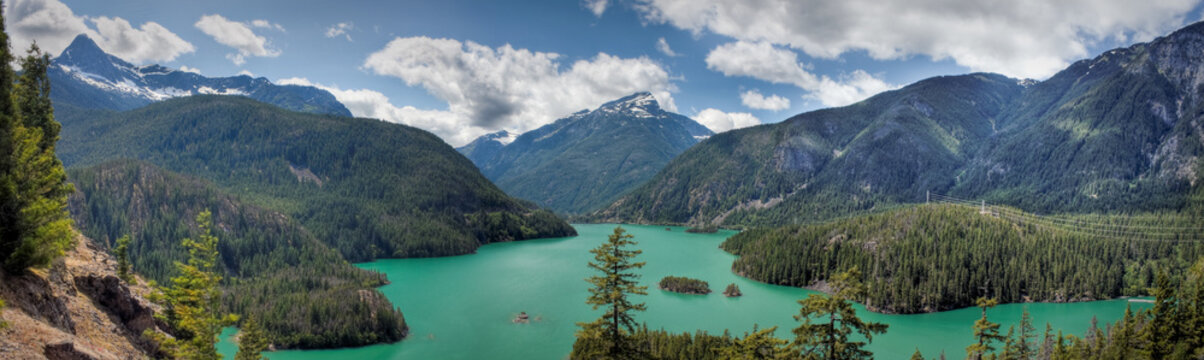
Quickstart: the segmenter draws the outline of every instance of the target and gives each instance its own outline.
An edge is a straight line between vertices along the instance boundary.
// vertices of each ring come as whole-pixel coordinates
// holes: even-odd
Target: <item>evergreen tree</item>
[[[266,351],[270,344],[267,335],[259,325],[257,320],[253,316],[249,316],[244,322],[241,330],[241,334],[239,338],[239,346],[238,351],[235,356],[235,360],[259,360],[264,359],[262,352]]]
[[[1149,311],[1151,317],[1150,321],[1144,328],[1141,337],[1144,344],[1143,355],[1153,359],[1161,359],[1166,357],[1174,351],[1174,344],[1177,326],[1181,324],[1175,324],[1175,306],[1177,302],[1175,290],[1167,273],[1163,271],[1156,276],[1155,287],[1149,290],[1155,296],[1154,305]]]
[[[910,358],[910,360],[924,360],[924,358],[922,354],[918,348],[917,347],[915,351]]]
[[[738,338],[733,340],[731,345],[720,348],[718,352],[721,359],[743,360],[766,359],[788,359],[791,355],[791,349],[788,347],[789,341],[774,337],[773,334],[777,328],[776,326],[759,330],[754,326],[754,331],[750,334],[746,333],[743,338]]]
[[[1016,355],[1020,359],[1030,359],[1035,355],[1036,347],[1033,340],[1037,335],[1034,328],[1031,315],[1025,306],[1023,310],[1020,325],[1020,330],[1018,339],[1014,342]]]
[[[589,262],[589,267],[602,273],[585,279],[594,287],[589,289],[590,293],[586,303],[593,306],[594,311],[604,306],[606,310],[599,320],[589,323],[577,323],[583,328],[578,333],[578,338],[601,340],[604,345],[599,349],[583,349],[582,357],[595,358],[623,359],[637,356],[637,349],[627,337],[636,331],[636,323],[633,317],[633,312],[646,310],[645,303],[635,303],[627,296],[632,295],[646,295],[646,286],[638,286],[639,275],[633,271],[643,267],[646,263],[632,260],[643,251],[628,249],[638,243],[620,227],[616,227],[608,240],[590,251],[594,256],[594,262]]]
[[[177,336],[171,339],[148,328],[146,334],[159,342],[163,350],[175,358],[194,360],[213,360],[221,357],[216,350],[217,337],[222,327],[233,322],[237,318],[231,315],[220,315],[220,292],[218,288],[221,277],[217,272],[218,240],[212,233],[212,217],[210,211],[204,211],[195,218],[200,231],[198,240],[184,239],[183,243],[189,254],[188,263],[176,263],[180,275],[172,278],[172,287],[163,290],[163,298],[166,302],[166,315],[155,314],[169,324]]]
[[[7,35],[0,30],[0,127],[0,261],[7,272],[18,273],[32,266],[46,266],[73,245],[70,219],[66,211],[67,195],[74,190],[66,181],[65,172],[53,149],[58,137],[59,124],[54,120],[49,94],[50,86],[46,71],[49,65],[49,58],[34,45],[27,56],[20,59],[22,67],[27,69],[14,89],[15,76],[11,67],[13,57],[9,49]],[[3,27],[3,16],[0,12],[0,27]]]
[[[117,258],[118,266],[118,276],[120,278],[128,283],[132,283],[134,280],[133,276],[130,270],[129,249],[128,249],[131,239],[129,235],[125,235],[118,239],[114,251]]]
[[[865,296],[866,287],[861,281],[861,272],[855,267],[846,272],[834,275],[829,281],[833,292],[828,296],[813,294],[798,302],[801,306],[800,313],[795,319],[804,322],[792,332],[796,335],[793,345],[799,347],[805,359],[865,359],[872,358],[872,352],[863,349],[867,342],[849,340],[849,336],[855,332],[865,337],[867,341],[872,341],[873,334],[881,334],[886,332],[888,324],[865,322],[858,318],[850,300],[860,299]]]
[[[1000,324],[990,322],[987,318],[987,309],[997,305],[997,300],[993,298],[980,297],[976,302],[982,313],[981,318],[975,322],[973,328],[975,337],[978,343],[968,346],[966,349],[968,357],[974,359],[983,359],[984,355],[991,353],[996,349],[991,344],[992,342],[1005,340],[1003,336],[999,335],[999,331]]]

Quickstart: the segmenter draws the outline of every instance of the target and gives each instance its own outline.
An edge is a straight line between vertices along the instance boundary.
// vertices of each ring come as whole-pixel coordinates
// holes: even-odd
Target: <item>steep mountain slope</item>
[[[118,110],[129,110],[174,97],[203,94],[241,95],[291,110],[334,115],[351,116],[350,112],[327,91],[307,86],[275,85],[265,78],[254,78],[244,75],[220,78],[210,78],[194,73],[172,69],[158,65],[137,67],[100,49],[90,38],[81,34],[52,62],[49,73],[52,85],[52,99],[57,105],[68,104],[79,107]]]
[[[314,235],[352,261],[363,261],[383,257],[415,257],[453,255],[471,252],[484,243],[576,234],[569,225],[551,214],[507,196],[487,180],[469,161],[429,132],[379,121],[291,112],[242,97],[218,96],[194,96],[163,101],[143,108],[86,121],[65,121],[57,153],[67,166],[87,166],[118,158],[140,159],[173,171],[206,179],[251,204],[284,213],[300,221]]]
[[[970,157],[984,139],[993,135],[998,114],[1025,90],[1017,81],[992,73],[930,78],[895,91],[886,92],[849,106],[805,113],[779,123],[737,130],[716,135],[685,151],[650,181],[595,215],[600,220],[702,224],[741,223],[785,223],[825,217],[871,208],[876,204],[923,200],[925,190],[952,187],[958,170]]]
[[[1198,184],[1204,147],[1204,38],[1204,23],[1198,23],[1151,42],[1109,51],[1093,59],[1079,61],[1048,80],[1036,85],[1001,116],[1001,133],[966,170],[955,191],[962,195],[980,197],[1043,212],[1141,210],[1182,207],[1185,193]]]
[[[335,251],[324,245],[298,223],[283,214],[244,204],[237,198],[221,191],[208,182],[172,173],[143,162],[122,160],[83,169],[72,169],[69,174],[78,191],[70,197],[70,211],[80,231],[110,248],[118,237],[131,235],[130,256],[133,271],[165,285],[178,274],[174,263],[187,261],[187,252],[180,242],[185,238],[197,238],[195,216],[205,210],[212,211],[220,256],[219,265],[225,277],[223,303],[227,312],[244,315],[255,315],[271,335],[277,348],[304,348],[356,346],[400,340],[408,330],[401,315],[374,287],[385,284],[385,276],[353,267]]]
[[[772,225],[813,221],[900,204],[924,201],[926,191],[983,199],[1036,212],[1090,212],[1183,210],[1204,175],[1204,54],[1204,23],[1198,23],[1151,42],[1109,51],[1093,59],[1080,61],[1045,81],[1018,81],[988,74],[933,78],[846,107],[808,112],[779,123],[717,135],[684,153],[648,183],[594,215],[597,219],[622,221]]]
[[[493,180],[510,195],[530,200],[557,211],[577,213],[595,209],[612,201],[625,192],[649,179],[675,156],[712,133],[709,129],[686,117],[662,110],[651,93],[641,92],[607,103],[592,111],[582,111],[521,135],[508,144],[498,141],[499,134],[490,134],[458,150],[474,161],[485,176]]]

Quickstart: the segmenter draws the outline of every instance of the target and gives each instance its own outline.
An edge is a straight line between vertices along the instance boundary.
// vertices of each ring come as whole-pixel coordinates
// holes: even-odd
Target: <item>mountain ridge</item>
[[[457,149],[475,163],[483,174],[508,193],[560,212],[579,213],[604,205],[645,180],[676,156],[699,140],[713,134],[709,129],[686,117],[663,110],[650,92],[638,92],[606,103],[593,110],[582,110],[543,126],[519,135],[507,144],[497,141],[497,133],[484,136],[463,147]]]
[[[52,84],[51,95],[56,104],[68,104],[79,107],[122,111],[129,110],[174,97],[202,94],[240,95],[292,110],[351,117],[350,111],[327,91],[314,87],[294,85],[277,85],[265,78],[240,75],[230,77],[210,78],[196,73],[174,69],[159,65],[136,66],[104,51],[87,35],[79,34],[60,55],[54,58],[48,71]]]

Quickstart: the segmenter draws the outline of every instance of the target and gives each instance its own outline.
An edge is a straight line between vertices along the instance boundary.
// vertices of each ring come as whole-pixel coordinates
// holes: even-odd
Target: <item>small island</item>
[[[728,297],[737,297],[742,296],[742,293],[737,285],[733,283],[730,283],[723,292],[724,295]]]
[[[663,290],[686,294],[706,295],[710,293],[711,291],[707,282],[701,280],[684,277],[666,276],[659,283],[659,288]]]

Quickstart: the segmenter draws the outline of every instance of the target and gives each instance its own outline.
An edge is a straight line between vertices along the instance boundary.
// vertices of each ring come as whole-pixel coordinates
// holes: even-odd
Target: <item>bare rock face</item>
[[[76,348],[73,342],[63,342],[59,343],[49,344],[44,347],[43,355],[50,360],[98,360],[97,356],[90,353]]]
[[[141,335],[143,331],[157,327],[153,315],[156,307],[143,298],[150,290],[144,286],[127,284],[116,277],[115,262],[109,254],[86,238],[77,235],[77,245],[48,269],[33,269],[21,274],[0,274],[0,296],[8,305],[1,311],[4,319],[11,326],[0,331],[0,359],[135,359],[155,357],[153,345]]]

